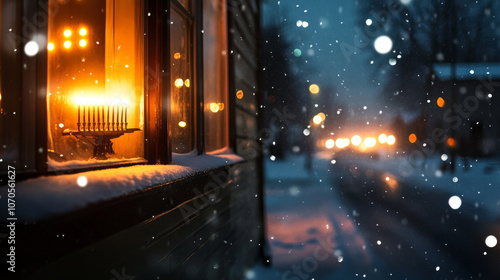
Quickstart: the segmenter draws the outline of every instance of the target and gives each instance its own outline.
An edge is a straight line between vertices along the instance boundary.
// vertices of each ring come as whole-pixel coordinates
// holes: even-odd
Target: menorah
[[[78,114],[77,131],[64,131],[62,135],[67,136],[71,135],[81,139],[90,140],[94,147],[93,158],[101,160],[109,159],[106,154],[114,155],[111,139],[117,138],[127,133],[132,133],[141,130],[136,128],[128,128],[127,117],[127,106],[101,105],[78,105]],[[97,112],[97,122],[96,119],[96,110]]]

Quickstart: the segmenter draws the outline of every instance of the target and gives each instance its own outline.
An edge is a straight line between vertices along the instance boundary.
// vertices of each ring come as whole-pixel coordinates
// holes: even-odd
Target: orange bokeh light
[[[437,105],[442,108],[443,107],[445,106],[445,100],[441,97],[440,96],[437,100]]]
[[[311,84],[309,88],[309,91],[313,94],[318,94],[320,90],[318,85],[314,84]]]
[[[447,145],[452,148],[454,148],[456,146],[456,142],[455,139],[450,137],[450,138],[447,139]]]
[[[238,99],[242,99],[244,95],[243,91],[242,90],[238,90],[236,94],[236,95]]]
[[[409,135],[409,142],[411,143],[415,143],[417,139],[417,136],[416,135],[412,133],[412,134]]]

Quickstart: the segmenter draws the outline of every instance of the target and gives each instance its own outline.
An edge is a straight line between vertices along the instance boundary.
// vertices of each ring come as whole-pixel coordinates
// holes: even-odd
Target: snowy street
[[[404,158],[374,160],[352,156],[336,158],[332,164],[329,154],[318,154],[313,161],[313,172],[303,170],[304,160],[302,156],[289,156],[283,161],[266,161],[267,180],[266,185],[267,238],[270,245],[272,264],[270,268],[258,266],[246,273],[246,279],[484,279],[498,279],[500,273],[492,268],[500,261],[499,247],[489,248],[485,243],[485,238],[490,235],[499,236],[500,200],[498,185],[500,174],[498,167],[492,169],[492,159],[470,163],[474,166],[466,172],[460,169],[454,174],[436,172],[440,157],[428,159],[427,167],[419,167],[410,174],[401,175],[397,170]],[[449,198],[456,195],[461,198],[461,204],[457,205]]]

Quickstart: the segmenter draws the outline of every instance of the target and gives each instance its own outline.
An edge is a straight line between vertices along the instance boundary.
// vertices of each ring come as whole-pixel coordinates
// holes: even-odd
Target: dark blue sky
[[[377,70],[374,65],[370,64],[371,56],[376,55],[373,51],[373,43],[365,47],[356,49],[354,55],[353,51],[357,28],[356,24],[362,17],[359,13],[356,1],[334,0],[285,0],[279,1],[265,1],[264,8],[264,24],[279,23],[284,29],[284,35],[289,38],[292,44],[291,56],[294,48],[301,50],[301,58],[306,60],[318,70],[316,75],[311,79],[311,83],[316,83],[321,87],[332,86],[336,92],[335,100],[350,109],[355,121],[366,124],[368,120],[373,124],[392,116],[385,104],[378,102],[383,85],[382,81],[374,80],[373,72]],[[306,28],[297,23],[297,21],[307,22]]]

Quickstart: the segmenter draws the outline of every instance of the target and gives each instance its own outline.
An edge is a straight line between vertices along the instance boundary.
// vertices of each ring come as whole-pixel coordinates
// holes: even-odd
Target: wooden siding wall
[[[53,221],[31,226],[20,239],[26,247],[22,261],[24,270],[30,263],[36,273],[27,272],[28,276],[22,279],[117,279],[116,275],[126,275],[135,279],[242,279],[244,272],[256,263],[261,247],[261,221],[257,209],[259,202],[255,196],[256,180],[252,161],[220,168],[199,174],[114,201],[94,206],[86,212],[68,214]],[[103,238],[100,233],[111,228],[116,230],[128,220],[135,220],[140,218],[141,222]],[[91,244],[51,261],[49,258],[76,245],[90,241]],[[91,241],[100,238],[96,243]]]

